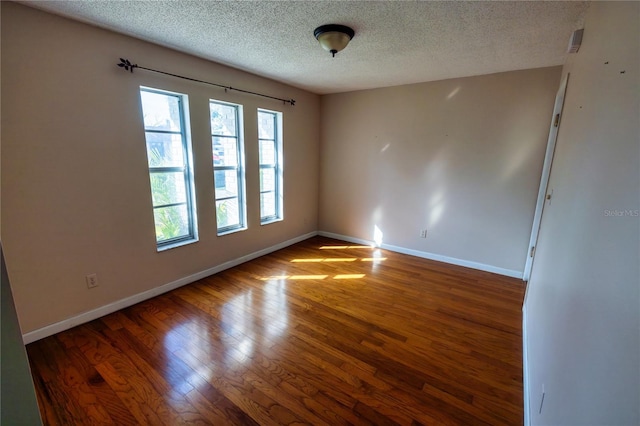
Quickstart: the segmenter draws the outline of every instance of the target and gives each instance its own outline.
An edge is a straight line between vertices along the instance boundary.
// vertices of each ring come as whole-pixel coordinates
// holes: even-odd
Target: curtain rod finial
[[[118,64],[117,65],[117,66],[125,69],[126,70],[131,72],[132,74],[134,68],[138,67],[138,65],[137,64],[133,64],[127,59],[119,58],[121,62]]]

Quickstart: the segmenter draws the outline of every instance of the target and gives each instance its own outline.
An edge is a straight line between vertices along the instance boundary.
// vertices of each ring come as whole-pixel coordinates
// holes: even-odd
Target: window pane
[[[220,201],[216,201],[217,217],[218,228],[223,228],[237,226],[241,226],[240,219],[240,214],[238,202],[237,198]]]
[[[270,165],[274,165],[276,161],[275,160],[275,142],[268,140],[259,140],[259,148],[260,164]]]
[[[182,142],[182,138],[180,134],[173,134],[146,132],[146,138],[147,152],[149,167],[182,167],[184,164],[184,159]]]
[[[275,139],[274,134],[274,115],[270,113],[258,112],[258,118],[259,138],[270,139]]]
[[[186,195],[184,173],[180,172],[166,172],[158,173],[152,172],[150,175],[153,203],[154,206],[169,204],[186,202]]]
[[[158,242],[185,236],[189,235],[189,217],[188,210],[186,205],[178,205],[180,206],[165,207],[154,209],[156,237]]]
[[[223,135],[236,136],[236,108],[233,106],[214,103],[210,103],[211,129],[213,135]]]
[[[242,125],[241,109],[241,105],[229,104],[210,100],[210,117],[212,140],[212,150],[214,170],[214,183],[217,212],[217,226],[219,231],[226,232],[241,228],[245,225],[244,208],[240,203],[244,201],[244,175],[242,157],[242,142],[240,138],[240,129]]]
[[[267,193],[262,193],[260,196],[260,205],[261,217],[272,217],[276,215],[276,201],[274,192],[269,192]]]
[[[275,191],[275,169],[260,169],[260,191]]]
[[[231,166],[236,167],[238,158],[237,149],[237,138],[229,138],[213,137],[212,142],[213,162],[214,166]]]
[[[191,142],[184,125],[189,121],[183,106],[187,99],[186,95],[171,93],[155,89],[140,87],[140,91],[148,166],[150,187],[151,191],[158,251],[197,241],[197,228],[195,220],[193,185],[189,153]]]
[[[280,153],[282,148],[282,142],[281,138],[282,132],[282,113],[258,109],[258,139],[260,174],[260,211],[261,221],[263,224],[275,220],[282,219],[282,166]]]
[[[216,199],[238,196],[238,189],[237,174],[236,170],[214,170],[215,191],[215,195]]]
[[[144,119],[144,125],[146,130],[158,130],[181,131],[180,108],[179,97],[145,91],[141,91],[141,96]]]

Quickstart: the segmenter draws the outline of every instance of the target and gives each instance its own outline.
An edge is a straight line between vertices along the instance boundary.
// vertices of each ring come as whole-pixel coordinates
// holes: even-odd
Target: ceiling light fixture
[[[355,34],[354,30],[351,28],[343,25],[333,24],[329,24],[327,25],[322,25],[314,30],[314,35],[315,37],[323,48],[331,53],[334,58],[336,53],[344,49],[348,44]]]

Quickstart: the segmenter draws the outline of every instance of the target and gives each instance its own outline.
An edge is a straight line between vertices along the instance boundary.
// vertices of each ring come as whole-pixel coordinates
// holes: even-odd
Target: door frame
[[[562,115],[563,106],[570,73],[567,73],[561,81],[556,97],[552,116],[546,150],[541,177],[530,239],[527,252],[527,256],[523,273],[523,280],[528,282],[530,278],[533,265],[542,216],[546,202],[551,202],[552,193],[547,193],[549,181],[560,123]]]

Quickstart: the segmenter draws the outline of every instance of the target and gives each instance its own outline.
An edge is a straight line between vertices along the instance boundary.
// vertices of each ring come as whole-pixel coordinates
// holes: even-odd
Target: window
[[[260,178],[260,207],[261,223],[264,224],[282,219],[282,179],[282,140],[281,136],[282,120],[282,113],[264,110],[258,110],[258,132],[259,154]]]
[[[210,115],[212,142],[214,179],[218,235],[224,234],[235,231],[245,229],[245,225],[244,176],[244,160],[241,127],[242,106],[210,100]]]
[[[142,107],[154,218],[158,251],[197,241],[197,234],[195,206],[195,197],[193,189],[193,175],[191,165],[190,143],[187,130],[186,102],[187,96],[154,89],[141,87],[140,91]]]

